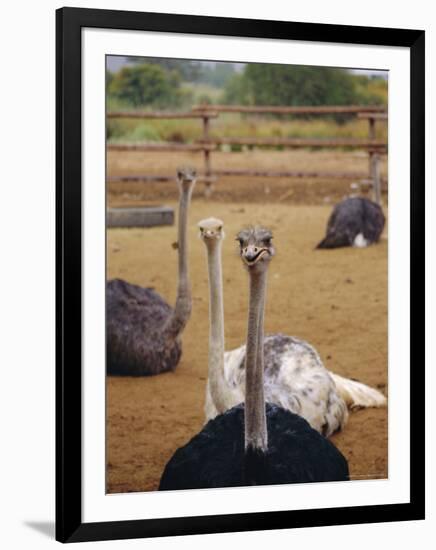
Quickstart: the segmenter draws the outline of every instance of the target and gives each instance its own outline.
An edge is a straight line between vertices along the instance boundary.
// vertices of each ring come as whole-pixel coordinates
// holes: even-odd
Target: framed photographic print
[[[67,8],[57,11],[57,500],[56,539],[67,542],[424,519],[424,31]]]

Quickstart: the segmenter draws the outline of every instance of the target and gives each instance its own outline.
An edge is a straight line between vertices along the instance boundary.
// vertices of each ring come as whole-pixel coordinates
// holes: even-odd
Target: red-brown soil
[[[267,332],[282,332],[304,338],[315,346],[329,369],[377,387],[387,394],[387,241],[386,234],[380,243],[367,249],[341,249],[330,251],[315,251],[314,247],[323,235],[332,202],[349,193],[349,182],[340,181],[256,180],[231,178],[217,182],[216,191],[210,199],[203,199],[201,186],[197,189],[191,206],[189,226],[193,308],[192,317],[183,336],[183,356],[175,372],[147,378],[109,377],[107,399],[108,437],[108,492],[119,492],[156,490],[164,466],[175,450],[201,429],[204,418],[203,410],[207,368],[208,326],[208,288],[204,246],[197,236],[196,222],[211,215],[224,219],[226,236],[223,248],[223,267],[227,350],[243,343],[246,334],[247,278],[237,256],[234,235],[243,224],[260,222],[272,228],[278,253],[270,267],[265,323]],[[146,229],[108,229],[108,278],[120,277],[132,283],[154,287],[170,304],[174,304],[176,287],[176,252],[171,245],[177,238],[175,226]],[[348,458],[352,479],[388,477],[388,410],[384,408],[353,411],[346,428],[331,439]],[[176,207],[177,191],[174,184],[118,184],[110,186],[108,197],[110,206],[132,204],[165,204]],[[200,168],[199,157],[173,159],[171,155],[149,156],[111,153],[108,158],[109,174],[162,171],[169,172],[178,164],[194,161]],[[368,160],[351,153],[337,153],[335,166],[330,159],[332,153],[300,153],[294,156],[314,166],[328,160],[332,169],[365,169]],[[245,153],[240,155],[227,155],[229,162],[246,164],[254,160],[268,162],[258,153]],[[267,161],[277,163],[281,156]]]

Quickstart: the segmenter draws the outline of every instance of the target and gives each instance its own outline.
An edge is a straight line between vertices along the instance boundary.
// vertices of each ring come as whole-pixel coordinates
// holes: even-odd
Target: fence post
[[[375,119],[372,117],[368,117],[368,139],[371,140],[375,139]],[[369,157],[369,174],[370,178],[372,178],[373,156],[374,152],[371,150],[368,151]]]
[[[369,174],[372,181],[373,187],[373,198],[376,203],[381,204],[381,188],[380,176],[379,155],[375,151],[370,149],[369,152]],[[375,130],[376,121],[375,117],[368,116],[368,121],[369,125],[368,130],[368,136],[369,140],[375,140],[376,136],[376,128]]]
[[[209,198],[212,193],[211,168],[210,150],[205,148],[203,151],[204,155],[205,175],[205,196]],[[203,114],[203,142],[207,143],[209,139],[209,117],[206,111]]]
[[[371,179],[373,183],[373,199],[377,204],[381,205],[381,190],[380,167],[380,155],[376,152],[372,151],[370,152],[371,166]]]

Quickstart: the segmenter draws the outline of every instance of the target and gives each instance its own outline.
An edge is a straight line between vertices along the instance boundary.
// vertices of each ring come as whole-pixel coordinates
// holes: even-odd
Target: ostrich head
[[[223,223],[220,219],[215,218],[211,217],[211,218],[204,219],[197,223],[200,230],[200,236],[207,246],[210,243],[220,241],[224,238]]]
[[[238,234],[236,239],[239,243],[240,251],[240,257],[248,270],[259,273],[265,271],[271,259],[275,254],[275,250],[272,244],[272,240],[273,236],[270,230],[261,226],[255,226],[242,229]]]
[[[177,180],[181,191],[187,191],[192,190],[197,178],[197,174],[196,170],[192,167],[186,166],[182,166],[177,168]]]

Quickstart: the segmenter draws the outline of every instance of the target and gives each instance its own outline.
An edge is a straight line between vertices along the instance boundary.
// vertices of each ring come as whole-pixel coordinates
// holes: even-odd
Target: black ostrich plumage
[[[333,248],[344,247],[353,245],[356,238],[360,233],[369,245],[378,241],[383,230],[385,222],[385,217],[381,207],[376,203],[368,199],[359,197],[352,197],[342,201],[335,206],[328,221],[326,236],[317,246],[317,248]]]
[[[184,446],[178,449],[167,464],[161,478],[159,490],[201,489],[206,488],[233,487],[252,485],[266,485],[349,480],[348,462],[334,445],[310,426],[304,419],[280,407],[267,403],[266,410],[268,437],[268,449],[266,453],[253,453],[246,455],[244,448],[244,404],[236,406],[208,422],[205,427]]]
[[[121,375],[136,376],[153,375],[174,369],[178,364],[182,351],[180,339],[163,330],[174,309],[156,292],[151,288],[144,288],[124,281],[120,279],[114,279],[107,282],[106,291],[106,320],[107,374],[112,375]]]

